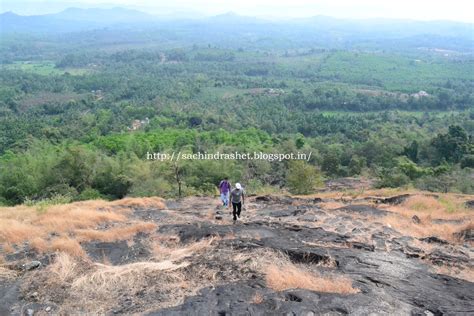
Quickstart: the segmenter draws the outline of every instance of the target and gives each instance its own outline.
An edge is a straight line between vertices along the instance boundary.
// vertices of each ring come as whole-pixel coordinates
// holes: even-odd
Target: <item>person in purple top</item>
[[[231,185],[229,181],[228,182],[228,177],[225,177],[220,183],[219,185],[220,195],[224,207],[227,207],[229,202],[229,196],[231,188]]]

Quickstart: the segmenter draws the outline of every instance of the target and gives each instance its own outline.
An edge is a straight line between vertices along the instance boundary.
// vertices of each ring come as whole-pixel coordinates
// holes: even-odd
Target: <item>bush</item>
[[[466,155],[461,161],[461,168],[474,168],[474,155]]]
[[[415,163],[406,157],[401,157],[399,158],[398,159],[398,166],[399,170],[400,170],[412,180],[413,180],[426,175],[431,175],[434,171],[430,168],[424,168],[420,167]]]
[[[152,196],[169,197],[172,190],[172,186],[169,182],[164,179],[160,177],[156,178],[148,177],[143,179],[140,181],[135,181],[130,189],[129,195],[135,197],[147,197]]]
[[[420,189],[435,192],[456,192],[466,194],[474,194],[474,181],[471,180],[474,178],[474,169],[466,168],[464,169],[460,169],[454,170],[450,173],[434,176],[429,176],[423,177],[419,179],[415,182],[415,186]]]
[[[276,186],[264,185],[260,180],[256,179],[251,179],[246,183],[245,187],[245,191],[247,195],[261,195],[276,194],[280,192],[279,188]]]
[[[322,185],[323,181],[319,170],[303,161],[291,161],[287,173],[286,182],[287,180],[287,185],[291,193],[296,194],[308,194],[312,192],[316,188]]]
[[[381,172],[379,172],[379,179],[377,183],[376,182],[376,187],[380,188],[389,187],[393,188],[400,187],[404,186],[410,183],[410,178],[398,168],[383,168]]]
[[[64,204],[68,204],[72,201],[72,197],[67,195],[56,194],[48,198],[47,198],[39,200],[31,200],[27,198],[25,199],[24,204],[28,206],[32,206],[36,207],[36,208],[39,213],[43,213],[47,211],[48,207],[52,205]]]
[[[99,191],[88,187],[81,192],[76,199],[80,201],[91,200],[95,200],[103,198]]]

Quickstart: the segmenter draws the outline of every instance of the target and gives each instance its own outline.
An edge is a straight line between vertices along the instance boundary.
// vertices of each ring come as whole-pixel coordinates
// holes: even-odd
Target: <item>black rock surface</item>
[[[196,296],[187,298],[182,305],[150,313],[149,315],[324,315],[367,315],[372,313],[376,315],[469,315],[474,313],[474,284],[468,281],[430,272],[429,266],[415,256],[404,252],[418,253],[419,249],[407,249],[403,244],[409,241],[398,237],[401,251],[383,252],[363,243],[347,243],[347,236],[317,228],[299,227],[275,223],[265,223],[261,222],[233,226],[217,225],[172,225],[161,227],[160,232],[173,232],[179,235],[182,240],[197,240],[207,237],[233,233],[237,237],[232,240],[226,240],[226,246],[236,251],[262,247],[286,253],[292,262],[317,267],[320,263],[335,262],[335,272],[352,278],[354,287],[359,289],[360,293],[347,295],[319,293],[303,289],[279,292],[266,288],[262,280],[249,280],[201,290]],[[244,240],[238,237],[247,230],[260,231],[265,237],[255,240]],[[312,241],[335,243],[353,248],[310,247],[305,244]],[[434,260],[469,260],[465,258],[446,258],[446,254],[434,252],[432,256]],[[263,296],[263,301],[259,304],[252,303],[252,298],[258,293]]]

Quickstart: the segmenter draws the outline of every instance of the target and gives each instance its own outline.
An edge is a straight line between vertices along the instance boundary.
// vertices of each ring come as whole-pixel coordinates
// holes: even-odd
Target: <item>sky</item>
[[[182,14],[186,13],[192,15],[216,15],[231,11],[242,15],[276,17],[304,17],[320,15],[324,15],[342,18],[389,18],[421,20],[450,20],[474,23],[474,0],[336,0],[190,0],[102,0],[43,0],[0,0],[0,12],[11,11],[24,15],[55,13],[69,7],[109,7],[118,6],[136,9],[158,15],[168,15],[177,12]]]

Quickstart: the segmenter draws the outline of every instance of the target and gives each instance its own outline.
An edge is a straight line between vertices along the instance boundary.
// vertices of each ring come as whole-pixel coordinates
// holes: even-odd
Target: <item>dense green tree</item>
[[[453,162],[456,163],[460,161],[464,155],[470,153],[473,146],[465,130],[461,126],[455,125],[450,125],[447,134],[438,134],[432,141],[432,145],[436,150],[438,155],[437,158],[439,162],[443,159],[449,162]]]

